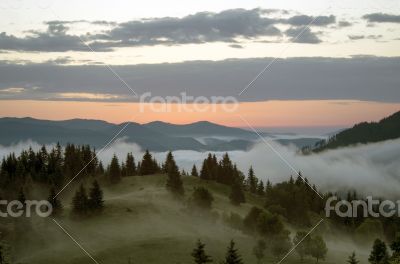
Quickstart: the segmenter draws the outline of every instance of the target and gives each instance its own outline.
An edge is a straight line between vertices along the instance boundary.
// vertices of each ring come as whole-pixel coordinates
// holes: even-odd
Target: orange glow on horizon
[[[130,121],[141,123],[145,123],[158,120],[178,124],[190,123],[204,120],[229,126],[244,127],[246,126],[238,115],[242,115],[253,127],[302,127],[325,126],[348,126],[363,121],[375,121],[400,110],[400,103],[387,103],[347,100],[306,100],[250,102],[240,103],[236,111],[230,112],[223,111],[225,105],[201,105],[202,109],[208,109],[208,111],[200,112],[193,112],[182,110],[182,105],[175,104],[167,106],[170,111],[161,113],[153,111],[147,105],[141,106],[145,111],[141,111],[139,103],[100,102],[54,101],[15,100],[5,100],[0,102],[0,117],[29,117],[52,120],[63,120],[76,118],[104,120],[113,123],[119,123]],[[193,104],[188,104],[186,110],[195,109]]]

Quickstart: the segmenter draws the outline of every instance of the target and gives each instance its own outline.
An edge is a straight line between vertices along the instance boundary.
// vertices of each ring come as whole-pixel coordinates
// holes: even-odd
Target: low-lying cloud
[[[397,197],[400,184],[400,139],[376,143],[343,148],[306,156],[299,154],[296,148],[292,146],[283,146],[273,142],[274,148],[297,170],[301,171],[303,175],[325,192],[345,191],[355,189],[361,194],[392,198]],[[275,183],[288,179],[289,175],[296,175],[268,146],[261,142],[248,151],[233,151],[229,152],[231,159],[238,165],[239,169],[246,173],[250,165],[252,165],[258,177],[264,181],[268,179]],[[120,160],[124,160],[127,153],[132,152],[137,162],[141,158],[144,152],[138,145],[118,140],[97,156],[106,164],[111,160],[112,155],[116,154]],[[209,154],[207,152],[187,151],[174,151],[173,153],[179,166],[189,172],[194,163],[200,170],[203,159]],[[1,147],[0,157],[12,152],[18,153],[23,149],[27,149],[30,145],[35,149],[39,149],[39,145],[34,142],[25,142],[7,148]],[[153,153],[160,163],[164,161],[167,152]],[[217,157],[221,158],[224,152],[215,152]]]

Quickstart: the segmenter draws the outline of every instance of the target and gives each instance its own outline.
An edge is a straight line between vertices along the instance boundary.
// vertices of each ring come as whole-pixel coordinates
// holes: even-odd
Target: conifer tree
[[[254,173],[254,171],[252,167],[250,167],[249,170],[248,174],[247,183],[249,190],[252,193],[256,193],[257,189],[258,180],[257,179]]]
[[[390,246],[391,250],[393,251],[393,255],[397,257],[400,257],[400,234],[398,234],[395,239]]]
[[[104,206],[103,193],[96,179],[92,184],[92,186],[89,193],[89,209],[92,211],[100,211],[102,210]]]
[[[212,261],[211,257],[207,255],[204,248],[205,248],[205,244],[203,244],[199,239],[196,244],[196,246],[193,250],[191,254],[194,260],[194,263],[198,264],[211,263]]]
[[[235,242],[232,240],[231,240],[226,253],[225,260],[221,263],[226,264],[243,264],[241,257],[238,252],[238,251],[235,247]]]
[[[96,169],[96,175],[104,175],[104,167],[101,161],[99,161],[99,162]]]
[[[114,154],[109,167],[109,176],[110,182],[114,184],[117,183],[121,180],[121,170],[117,156]]]
[[[148,150],[147,149],[144,155],[140,164],[140,175],[150,175],[155,173],[154,168],[155,170],[154,162],[152,156]]]
[[[388,264],[389,258],[388,251],[387,253],[387,248],[385,242],[381,241],[380,239],[376,239],[374,242],[372,250],[368,260],[371,264]]]
[[[134,158],[132,154],[133,153],[128,153],[126,159],[125,165],[126,167],[126,176],[131,176],[136,175],[136,167]]]
[[[56,192],[54,187],[53,186],[50,190],[49,196],[47,201],[52,205],[52,215],[55,216],[59,215],[62,212],[63,208],[60,200],[56,196]]]
[[[183,181],[182,183],[181,176],[179,170],[179,169],[176,164],[173,157],[172,152],[169,152],[166,159],[165,166],[167,173],[167,181],[166,186],[167,188],[174,196],[179,197],[183,196],[184,194]]]
[[[212,157],[210,153],[209,152],[207,159],[204,160],[202,166],[200,173],[200,178],[204,180],[211,180],[211,175]]]
[[[20,188],[20,190],[18,196],[18,201],[21,202],[25,207],[26,199],[25,195],[23,189],[24,188]]]
[[[79,188],[76,192],[73,198],[72,205],[73,209],[72,210],[74,214],[79,215],[84,215],[88,213],[89,205],[89,201],[86,191],[82,183]]]
[[[272,189],[272,185],[270,181],[269,180],[268,178],[265,189],[265,191],[266,194],[270,194],[269,193]]]
[[[9,254],[9,250],[7,246],[6,248],[5,242],[4,244],[2,240],[0,243],[0,264],[9,264],[11,263]]]
[[[360,262],[356,259],[356,255],[354,251],[348,258],[347,263],[352,264],[357,264]]]
[[[232,204],[235,205],[240,205],[240,204],[245,202],[245,197],[242,189],[242,185],[240,182],[236,181],[232,184],[231,188],[231,192],[229,197]]]
[[[193,205],[194,206],[197,208],[204,210],[210,210],[212,206],[212,203],[214,199],[210,191],[204,187],[196,187],[192,195],[192,199]]]
[[[257,188],[257,194],[259,195],[263,195],[265,194],[264,189],[264,184],[262,180],[259,180],[259,182]]]
[[[191,175],[195,177],[199,177],[197,169],[195,165],[193,165],[191,173]]]

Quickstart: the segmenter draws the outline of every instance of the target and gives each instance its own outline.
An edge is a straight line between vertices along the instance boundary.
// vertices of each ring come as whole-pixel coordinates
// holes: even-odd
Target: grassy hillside
[[[206,245],[206,250],[213,258],[215,263],[219,263],[222,259],[230,239],[234,239],[245,263],[257,263],[252,253],[252,249],[255,244],[255,239],[229,227],[221,221],[222,215],[234,212],[244,217],[253,205],[262,206],[264,202],[260,197],[246,193],[247,203],[237,207],[230,204],[228,197],[230,187],[213,182],[206,182],[193,177],[184,177],[184,184],[187,198],[196,186],[205,186],[211,191],[214,197],[213,210],[219,214],[217,222],[207,218],[200,218],[189,214],[184,210],[185,202],[175,201],[165,189],[165,175],[146,176],[126,177],[121,183],[104,189],[106,207],[102,215],[82,220],[73,219],[69,216],[71,196],[67,193],[63,194],[64,214],[56,220],[100,263],[120,264],[135,263],[193,263],[190,254],[196,240],[200,238]],[[28,239],[23,241],[16,249],[18,257],[17,263],[41,264],[46,263],[67,263],[80,264],[92,262],[76,244],[50,219],[35,219],[32,225],[33,234],[27,234]],[[345,246],[340,247],[335,243],[330,242],[327,248],[336,247],[329,251],[327,260],[323,263],[344,263],[348,255],[354,248]],[[298,256],[293,252],[283,263],[300,263]],[[263,263],[277,263],[278,259],[268,256]],[[305,263],[315,263],[315,259],[306,259]],[[75,186],[70,186],[68,191],[73,192]]]

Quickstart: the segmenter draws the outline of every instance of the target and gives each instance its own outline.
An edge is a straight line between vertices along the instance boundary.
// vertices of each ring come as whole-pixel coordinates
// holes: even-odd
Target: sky
[[[224,1],[111,1],[49,1],[5,0],[0,2],[0,116],[31,117],[54,120],[76,118],[102,119],[116,123],[130,120],[143,123],[158,120],[175,123],[187,123],[204,120],[235,126],[244,126],[237,115],[245,116],[255,127],[346,127],[361,121],[374,121],[400,110],[400,53],[400,2],[392,0],[364,1],[331,0],[327,1],[311,0],[306,3],[294,0],[272,1]],[[183,111],[175,104],[162,113],[149,108],[141,97],[150,92],[148,100],[172,97],[182,100],[183,93],[194,98],[205,98],[206,111]],[[232,98],[238,105],[236,111],[224,111],[224,101],[215,108],[212,104],[213,97]],[[189,109],[196,103],[188,100]],[[141,111],[144,102],[146,111]]]

